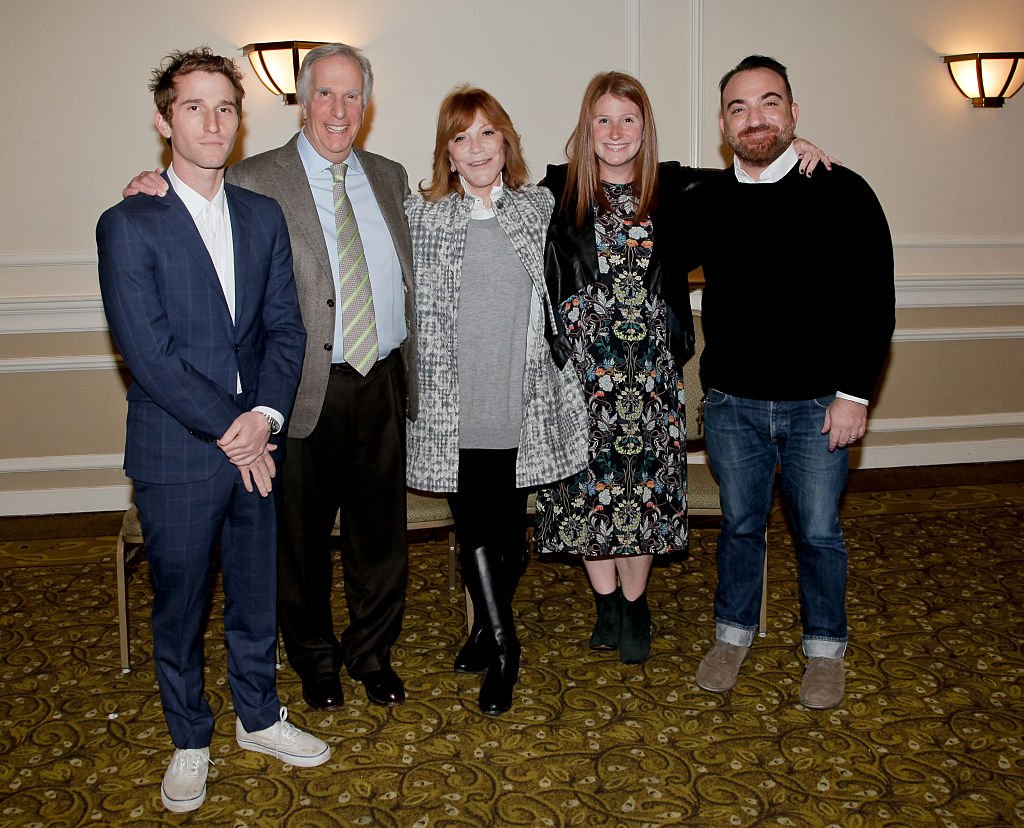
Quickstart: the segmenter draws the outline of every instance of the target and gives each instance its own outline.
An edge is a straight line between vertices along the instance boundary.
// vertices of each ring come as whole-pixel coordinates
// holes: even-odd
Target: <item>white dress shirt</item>
[[[235,303],[236,299],[233,242],[230,214],[223,181],[213,199],[209,200],[183,182],[175,173],[172,164],[167,171],[172,188],[181,200],[193,219],[214,265],[232,321],[235,322]],[[281,413],[267,406],[257,406],[252,410],[272,417],[279,426],[283,426],[284,419]],[[236,375],[236,393],[242,393],[240,376]]]

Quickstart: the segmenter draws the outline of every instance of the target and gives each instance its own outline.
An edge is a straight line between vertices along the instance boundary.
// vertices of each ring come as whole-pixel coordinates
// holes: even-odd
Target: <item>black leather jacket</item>
[[[722,172],[683,167],[677,162],[661,162],[659,168],[656,203],[651,213],[655,241],[645,279],[645,287],[651,294],[664,298],[668,309],[669,346],[679,370],[692,357],[694,349],[694,330],[689,298],[688,273],[699,264],[693,246],[687,244],[687,236],[693,225],[690,216],[695,200],[691,192],[700,182]],[[562,199],[567,177],[567,165],[550,165],[542,185],[553,191],[556,201],[555,212],[548,230],[545,248],[545,279],[552,304],[556,310],[555,327],[547,326],[545,331],[556,364],[563,367],[570,357],[570,348],[559,309],[564,300],[597,281],[598,269],[594,224],[589,220],[579,227],[575,223],[575,201],[563,207]]]

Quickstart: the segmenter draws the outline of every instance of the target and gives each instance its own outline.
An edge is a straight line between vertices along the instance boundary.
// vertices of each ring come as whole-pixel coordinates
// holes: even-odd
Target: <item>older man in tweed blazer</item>
[[[243,161],[229,170],[228,181],[277,199],[284,211],[292,242],[297,290],[308,337],[302,376],[288,431],[282,473],[281,541],[279,551],[279,616],[288,659],[302,679],[304,698],[314,709],[333,709],[343,702],[338,670],[343,662],[351,676],[363,683],[371,702],[390,706],[405,700],[403,684],[391,667],[390,650],[402,627],[407,573],[404,421],[416,417],[416,350],[411,243],[401,206],[408,189],[407,173],[398,163],[353,147],[372,88],[371,66],[358,49],[332,43],[309,52],[300,71],[297,90],[304,117],[304,129],[283,147]],[[369,268],[381,357],[364,377],[344,360],[337,279],[338,259],[330,167],[342,163],[348,166],[346,182]],[[341,506],[341,554],[350,624],[339,639],[335,636],[331,600],[332,574],[330,534]]]

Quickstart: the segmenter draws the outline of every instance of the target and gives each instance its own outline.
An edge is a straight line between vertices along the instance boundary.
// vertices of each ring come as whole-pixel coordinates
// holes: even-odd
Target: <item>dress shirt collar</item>
[[[167,171],[169,179],[175,192],[185,205],[194,220],[209,207],[223,213],[226,207],[226,199],[224,183],[222,179],[219,189],[212,199],[207,199],[182,181],[175,173],[172,164]]]
[[[491,194],[491,207],[486,207],[481,197],[470,192],[466,181],[460,174],[460,180],[467,198],[473,199],[473,204],[470,217],[474,220],[485,220],[495,217],[494,204],[504,193],[503,180],[503,176],[499,176],[498,183],[492,187]]]
[[[774,183],[780,180],[791,171],[794,166],[798,163],[799,159],[791,143],[784,152],[763,171],[759,179],[755,179],[741,168],[739,158],[734,158],[734,169],[737,180],[741,183],[748,184],[755,184]]]
[[[300,130],[297,142],[297,149],[308,179],[325,174],[330,175],[330,168],[333,162],[329,161],[321,156],[313,147],[306,136],[304,130]],[[363,169],[359,160],[357,151],[353,148],[344,162],[347,166],[347,174],[355,173],[361,175],[363,174]]]

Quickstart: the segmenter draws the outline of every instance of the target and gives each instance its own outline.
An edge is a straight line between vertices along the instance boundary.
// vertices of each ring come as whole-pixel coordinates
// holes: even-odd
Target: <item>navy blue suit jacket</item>
[[[301,371],[305,339],[293,276],[290,244],[282,211],[275,200],[225,184],[233,237],[236,305],[233,322],[213,263],[190,213],[172,188],[163,199],[139,194],[105,211],[97,226],[99,277],[105,311],[113,337],[133,377],[129,387],[125,471],[133,479],[156,483],[186,483],[210,478],[228,460],[215,443],[240,413],[262,404],[289,416]],[[237,395],[236,377],[240,377],[243,394]]]

